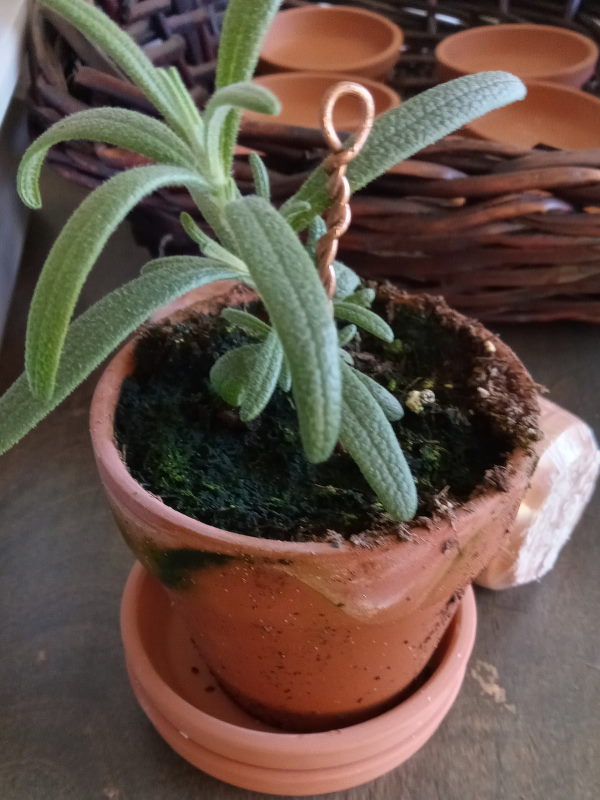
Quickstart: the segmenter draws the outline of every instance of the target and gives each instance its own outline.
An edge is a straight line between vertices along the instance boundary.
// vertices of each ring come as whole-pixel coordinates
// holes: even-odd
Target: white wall
[[[2,212],[0,216],[0,339],[2,334],[14,283],[21,257],[26,225],[26,213],[16,194],[15,185],[16,166],[26,140],[25,121],[25,111],[22,103],[18,101],[10,102],[19,78],[25,25],[29,0],[0,0],[0,208]]]

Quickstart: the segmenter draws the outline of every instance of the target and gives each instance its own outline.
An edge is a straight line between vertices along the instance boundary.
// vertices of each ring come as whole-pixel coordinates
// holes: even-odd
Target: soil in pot
[[[143,487],[183,514],[217,527],[252,536],[292,541],[349,539],[359,545],[386,533],[398,536],[399,527],[386,516],[355,464],[340,449],[323,465],[308,464],[302,453],[291,397],[278,390],[263,415],[248,424],[241,423],[237,411],[223,403],[210,386],[209,371],[215,360],[228,349],[252,339],[216,315],[201,314],[176,322],[148,326],[137,343],[135,371],[124,383],[115,419],[116,438],[130,472]],[[478,324],[468,331],[441,302],[428,297],[404,306],[388,302],[395,290],[383,288],[376,302],[387,317],[397,338],[390,345],[364,333],[350,347],[357,368],[384,384],[405,406],[405,418],[394,426],[416,480],[420,500],[418,525],[426,518],[452,514],[453,507],[468,500],[476,489],[489,484],[502,489],[503,469],[508,454],[537,437],[535,397],[528,406],[522,392],[512,385],[505,364],[495,357],[495,344],[477,339]],[[399,531],[408,536],[410,525]]]

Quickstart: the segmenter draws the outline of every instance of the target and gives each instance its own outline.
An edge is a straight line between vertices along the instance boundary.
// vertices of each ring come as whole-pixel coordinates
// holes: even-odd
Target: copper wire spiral
[[[333,265],[338,249],[339,239],[348,229],[351,219],[350,201],[351,191],[346,174],[347,166],[360,152],[371,130],[374,117],[374,103],[370,92],[360,84],[348,81],[342,81],[331,87],[324,96],[321,107],[321,125],[330,153],[323,163],[323,167],[328,175],[327,189],[332,201],[325,217],[327,232],[317,241],[316,256],[319,274],[329,298],[333,297],[336,286],[336,277]],[[348,146],[344,147],[335,129],[333,122],[333,114],[336,103],[343,95],[354,95],[362,101],[363,117]]]

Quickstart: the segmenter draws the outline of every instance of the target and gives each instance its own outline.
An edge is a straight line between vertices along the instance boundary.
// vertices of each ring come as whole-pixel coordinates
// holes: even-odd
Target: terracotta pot
[[[323,96],[330,87],[340,81],[357,79],[352,75],[328,72],[283,72],[260,76],[253,81],[274,92],[281,101],[282,109],[280,114],[272,118],[282,124],[317,128],[321,127],[319,110]],[[353,96],[346,95],[336,103],[334,121],[337,130],[353,130],[361,123],[364,113],[359,100]],[[362,77],[358,81],[371,92],[375,105],[375,113],[378,115],[400,104],[400,97],[394,90],[382,83]],[[249,112],[244,112],[244,119],[266,120],[266,115]]]
[[[389,535],[369,550],[345,542],[338,548],[326,543],[294,543],[256,538],[218,529],[177,512],[143,489],[127,471],[113,438],[113,418],[123,379],[132,371],[134,343],[127,344],[109,364],[96,389],[91,408],[91,435],[99,472],[117,522],[125,538],[141,563],[167,586],[173,606],[186,622],[198,649],[223,688],[254,715],[290,730],[318,731],[359,722],[399,702],[427,664],[452,618],[463,590],[491,559],[512,524],[533,467],[533,453],[516,450],[508,457],[504,492],[482,487],[478,496],[457,509],[453,517],[413,530],[410,541]],[[497,353],[508,365],[515,382],[533,391],[531,379],[510,349],[482,327],[445,308],[446,318],[465,332],[493,341]],[[198,309],[215,311],[232,298],[231,291],[223,295],[223,283],[200,289]]]
[[[263,44],[261,58],[262,66],[274,71],[292,71],[299,70],[343,72],[358,77],[384,79],[398,59],[404,37],[401,29],[385,17],[373,12],[349,6],[309,6],[283,11],[277,14]]]
[[[163,738],[189,762],[216,777],[244,788],[281,795],[309,795],[346,789],[377,777],[407,760],[431,737],[451,706],[460,688],[475,638],[476,612],[472,589],[468,589],[447,632],[435,653],[431,675],[417,691],[395,708],[367,722],[326,733],[291,735],[274,729],[249,716],[221,690],[190,641],[186,628],[173,612],[166,591],[138,564],[133,567],[124,592],[121,610],[121,628],[128,670],[133,690],[145,712]]]
[[[437,45],[435,52],[440,80],[447,80],[461,76],[487,70],[506,70],[525,80],[540,80],[577,88],[581,87],[592,75],[599,55],[598,47],[592,39],[566,28],[532,24],[499,24],[472,28],[449,36]]]
[[[569,149],[597,147],[600,140],[600,99],[584,91],[550,83],[536,82],[527,82],[527,95],[525,99],[486,114],[465,127],[465,131],[478,138],[502,142],[520,147],[529,148],[539,145]]]

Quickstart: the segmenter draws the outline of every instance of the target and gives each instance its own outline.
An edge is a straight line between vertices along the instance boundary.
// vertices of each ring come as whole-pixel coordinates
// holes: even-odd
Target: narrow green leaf
[[[206,258],[202,256],[184,255],[170,256],[160,257],[152,260],[143,265],[140,270],[141,275],[145,275],[153,271],[162,269],[166,266],[176,267],[180,266],[184,268],[191,262],[198,268],[212,269],[217,274],[225,270],[229,276],[233,278],[237,281],[243,281],[245,276],[240,276],[237,271],[217,260]],[[219,277],[214,280],[221,280]]]
[[[214,281],[234,278],[235,274],[222,267],[218,269],[207,267],[202,259],[191,257],[173,257],[173,261],[164,258],[162,267],[145,274],[107,295],[75,320],[70,326],[65,340],[63,354],[57,373],[55,392],[49,400],[41,400],[34,397],[29,387],[26,375],[22,374],[0,399],[0,454],[8,450],[55,408],[133,331],[148,318],[153,311],[194,288]]]
[[[353,192],[358,190],[395,165],[473,120],[495,109],[524,98],[527,91],[522,82],[511,74],[499,71],[491,71],[462,77],[436,86],[413,97],[375,119],[370,136],[360,154],[349,164],[347,174]],[[320,166],[309,177],[296,193],[281,207],[284,214],[287,205],[299,199],[310,203],[310,211],[294,218],[293,226],[298,230],[305,228],[316,214],[320,214],[331,204],[326,185],[326,172]]]
[[[172,102],[176,103],[180,112],[185,120],[185,127],[191,129],[197,133],[201,133],[205,125],[197,105],[185,84],[178,69],[174,65],[166,68],[162,68],[157,70],[162,77],[169,95],[172,99]]]
[[[255,361],[261,346],[257,344],[248,344],[228,351],[217,360],[211,369],[209,377],[212,385],[221,398],[230,405],[236,407],[241,404]]]
[[[41,0],[41,4],[59,15],[70,23],[85,36],[87,40],[112,60],[143,92],[167,120],[173,124],[176,130],[181,130],[176,111],[170,98],[165,91],[163,82],[157,75],[157,70],[142,50],[135,43],[130,36],[115,23],[103,12],[84,0]]]
[[[349,352],[345,350],[340,348],[339,353],[340,357],[342,358],[345,363],[351,366],[354,364],[354,360],[350,353]]]
[[[366,308],[370,308],[375,298],[376,294],[375,290],[372,288],[363,288],[356,291],[352,294],[344,298],[345,303],[353,303]]]
[[[207,153],[215,154],[222,152],[222,137],[227,131],[227,122],[232,109],[248,110],[259,113],[272,114],[277,114],[281,109],[279,101],[273,93],[261,86],[246,82],[229,85],[216,91],[208,103],[205,112],[206,127],[205,138],[205,148]],[[228,177],[229,170],[227,167],[224,173]]]
[[[265,339],[271,331],[270,326],[254,315],[241,309],[233,308],[224,308],[220,315],[228,322],[233,325],[241,328],[248,333],[261,339]]]
[[[262,159],[258,154],[253,152],[249,156],[249,162],[252,172],[255,189],[256,194],[266,200],[270,200],[271,193],[270,188],[270,178],[266,167]]]
[[[394,431],[378,403],[357,375],[356,371],[342,363],[343,383],[343,403],[340,442],[358,465],[365,478],[377,495],[385,509],[394,520],[408,521],[414,517],[418,504],[415,483]]]
[[[279,114],[281,110],[281,103],[275,94],[265,87],[248,81],[244,81],[225,86],[216,90],[208,102],[204,112],[206,121],[212,118],[218,108],[228,110],[233,108],[271,115]]]
[[[178,167],[160,166],[143,166],[116,175],[92,192],[75,211],[67,222],[50,251],[35,289],[29,313],[26,344],[26,368],[33,393],[44,400],[52,396],[62,347],[69,323],[83,283],[110,235],[140,199],[159,188],[166,186],[202,186],[203,182],[193,171]]]
[[[394,337],[393,331],[390,327],[383,319],[373,312],[355,303],[343,301],[338,301],[334,303],[334,316],[339,319],[352,323],[365,330],[375,336],[387,342],[393,341]]]
[[[280,0],[253,0],[249,10],[248,0],[229,0],[223,23],[219,48],[216,77],[216,85],[218,89],[228,85],[251,80],[257,64],[263,38],[282,1]],[[226,175],[230,172],[239,125],[240,112],[232,109],[228,114],[223,130],[221,141],[222,162]]]
[[[338,340],[339,346],[343,348],[349,344],[352,339],[356,336],[357,332],[357,327],[352,324],[348,324],[338,331]]]
[[[281,214],[286,221],[294,228],[295,227],[294,220],[303,216],[310,209],[310,205],[304,201],[298,201],[292,204],[287,204],[284,212],[282,208],[280,210]]]
[[[287,393],[291,390],[292,384],[292,379],[291,374],[287,360],[284,354],[283,356],[280,373],[278,381],[279,388],[283,391]]]
[[[391,421],[397,421],[403,418],[404,412],[402,405],[386,388],[373,379],[357,370],[355,370],[356,377],[358,377],[374,398],[379,404],[387,419]]]
[[[282,364],[283,352],[279,338],[276,332],[271,330],[261,345],[253,365],[243,396],[240,411],[240,419],[245,422],[249,421],[257,417],[264,409],[268,403],[276,387]]]
[[[334,301],[339,301],[344,300],[355,291],[360,284],[360,278],[355,272],[341,262],[335,260],[334,267],[336,278],[336,288],[334,296]]]
[[[337,440],[339,431],[341,386],[336,327],[331,316],[328,299],[312,262],[295,234],[278,212],[262,198],[248,197],[227,206],[226,215],[237,245],[237,251],[246,263],[267,310],[272,324],[278,334],[291,371],[293,395],[298,415],[302,441],[308,460],[319,462],[329,457]]]
[[[202,216],[212,229],[223,247],[230,251],[234,249],[233,237],[226,222],[222,213],[222,203],[215,196],[213,191],[214,185],[209,192],[204,188],[198,191],[192,189],[190,193]],[[237,191],[237,188],[233,180],[229,179],[231,183]]]
[[[159,163],[187,167],[193,164],[193,154],[187,145],[163,123],[144,114],[124,109],[107,107],[82,111],[69,116],[53,125],[36,139],[28,148],[22,158],[17,177],[17,187],[22,201],[31,208],[38,208],[42,205],[39,189],[39,179],[42,166],[49,149],[60,142],[83,139],[103,142],[138,153]]]
[[[198,244],[201,251],[206,256],[224,263],[243,274],[249,274],[243,261],[205,233],[197,224],[188,212],[182,212],[180,215],[180,222],[185,232],[192,240]]]
[[[315,260],[317,243],[327,231],[326,223],[322,217],[317,216],[309,223],[306,244],[306,249],[310,256]],[[308,203],[302,210],[310,209],[310,205]]]

